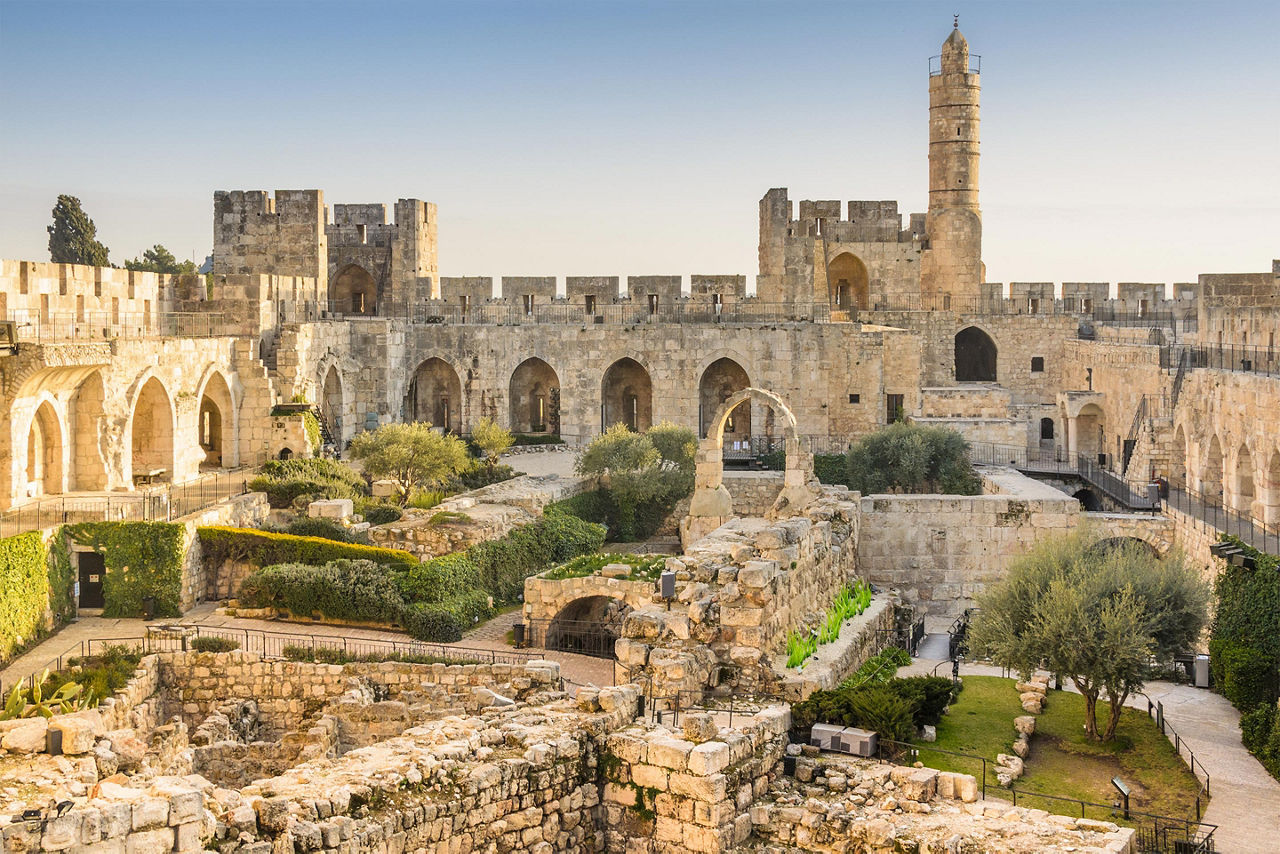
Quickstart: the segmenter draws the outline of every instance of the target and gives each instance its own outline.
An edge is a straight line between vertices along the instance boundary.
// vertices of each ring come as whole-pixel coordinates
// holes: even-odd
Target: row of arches
[[[1175,431],[1172,462],[1169,480],[1172,487],[1197,492],[1207,501],[1220,503],[1223,507],[1272,525],[1280,524],[1280,448],[1252,448],[1246,439],[1233,444],[1214,433],[1199,441],[1188,435],[1183,425],[1179,424]]]
[[[559,434],[561,384],[557,371],[542,358],[532,357],[521,362],[513,371],[508,382],[508,423],[513,432]],[[414,372],[405,398],[405,418],[424,421],[454,432],[463,432],[471,426],[463,422],[464,385],[457,369],[442,357],[430,357],[422,362]],[[634,358],[624,357],[612,362],[602,375],[600,390],[600,428],[605,429],[615,424],[622,424],[632,430],[644,431],[653,425],[653,383],[648,370]],[[716,360],[703,371],[699,383],[700,421],[707,422],[724,400],[751,385],[748,373],[737,361],[727,357]],[[750,403],[745,402],[734,409],[726,426],[726,433],[732,437],[750,437],[752,425]],[[709,425],[703,423],[700,432],[704,437]]]
[[[36,397],[25,423],[18,419],[11,440],[26,446],[14,455],[20,466],[16,468],[12,499],[16,502],[75,492],[103,491],[132,484],[173,481],[185,470],[178,456],[182,446],[174,396],[159,376],[143,374],[129,394],[128,414],[119,451],[112,452],[104,432],[106,394],[102,371],[95,371],[79,383],[71,393],[59,394],[44,390]],[[235,407],[230,385],[221,371],[209,370],[197,391],[199,401],[194,428],[199,454],[196,470],[214,469],[237,463]],[[113,459],[116,469],[114,483],[108,462]]]

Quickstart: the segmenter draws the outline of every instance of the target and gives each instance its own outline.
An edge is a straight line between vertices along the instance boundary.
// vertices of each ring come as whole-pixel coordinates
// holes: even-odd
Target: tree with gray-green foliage
[[[846,456],[848,487],[865,495],[890,492],[960,494],[971,495],[981,493],[981,482],[967,457],[968,443],[958,432],[940,427],[926,427],[904,423],[895,423],[864,437],[851,447]]]
[[[1110,741],[1114,736],[1125,701],[1142,687],[1149,660],[1167,661],[1194,645],[1207,621],[1209,587],[1177,552],[1160,560],[1147,545],[1136,541],[1101,540],[1089,530],[1043,539],[1010,564],[1006,578],[978,598],[979,611],[969,632],[970,651],[1027,676],[1040,667],[1070,679],[1086,701],[1085,731],[1093,740]],[[1111,708],[1104,730],[1099,734],[1096,703],[1104,696]]]
[[[351,441],[348,451],[351,457],[361,462],[365,473],[373,479],[390,479],[400,487],[402,505],[417,488],[441,486],[451,477],[465,470],[470,462],[465,445],[459,438],[434,431],[429,423],[419,422],[406,424],[388,424],[371,431],[359,434]]]
[[[145,271],[166,274],[192,274],[196,272],[196,265],[190,260],[179,262],[172,253],[159,243],[150,249],[145,250],[141,258],[136,258],[125,261],[125,269],[133,271]]]
[[[49,236],[49,248],[51,259],[54,263],[65,263],[95,266],[109,266],[109,250],[96,239],[96,226],[84,211],[78,198],[67,195],[59,195],[52,212],[53,222],[47,229]]]
[[[485,462],[491,472],[496,468],[500,455],[513,445],[514,438],[509,430],[501,426],[493,419],[489,417],[483,417],[472,428],[471,439],[484,453]]]
[[[693,486],[693,467],[696,439],[690,430],[663,421],[642,435],[619,423],[611,427],[589,444],[576,464],[577,473],[599,475],[602,487],[607,491],[616,509],[618,533],[625,541],[636,533],[636,513],[644,507],[664,507],[689,493]]]

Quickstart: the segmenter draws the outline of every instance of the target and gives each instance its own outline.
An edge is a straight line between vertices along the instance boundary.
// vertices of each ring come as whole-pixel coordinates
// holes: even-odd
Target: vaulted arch
[[[558,436],[560,428],[560,381],[557,373],[543,358],[531,357],[520,363],[512,373],[509,383],[510,430],[517,433],[547,433]]]
[[[722,403],[734,394],[750,386],[750,379],[745,369],[733,359],[722,357],[711,364],[704,370],[699,382],[699,409],[700,435],[704,438],[708,435],[711,419]],[[724,430],[733,441],[752,436],[751,403],[749,399],[739,404],[730,414]]]
[[[450,363],[439,357],[432,357],[423,361],[416,370],[412,379],[406,404],[406,413],[414,421],[427,422],[448,432],[463,433],[462,414],[462,385],[458,373]]]
[[[1238,512],[1245,515],[1252,515],[1252,511],[1255,494],[1254,464],[1253,457],[1247,445],[1242,443],[1237,452],[1232,480],[1232,501],[1234,509]]]
[[[229,383],[220,371],[214,369],[206,377],[201,390],[197,426],[197,439],[204,456],[200,465],[202,469],[212,469],[235,466],[238,462],[238,437],[236,411]]]
[[[958,382],[995,382],[997,378],[997,363],[998,349],[994,340],[983,330],[975,326],[969,326],[959,331],[955,336],[954,343],[955,377]]]
[[[161,381],[153,375],[141,387],[135,399],[129,426],[129,442],[131,450],[131,473],[133,481],[172,481],[175,472],[174,412],[169,393]]]
[[[1200,469],[1200,491],[1205,498],[1211,501],[1220,501],[1223,494],[1224,475],[1223,456],[1221,444],[1216,434],[1210,437],[1209,444]]]
[[[869,275],[865,264],[856,256],[848,252],[843,252],[829,262],[827,268],[828,290],[829,302],[832,309],[845,312],[854,311],[866,311],[869,307]]]
[[[376,281],[368,271],[354,262],[343,267],[330,279],[328,296],[332,310],[338,313],[368,316],[376,315],[378,294]]]
[[[51,400],[45,400],[38,405],[32,418],[27,438],[27,450],[26,471],[27,484],[26,497],[60,494],[66,491],[65,464],[66,435],[61,422]]]
[[[601,390],[602,411],[601,430],[620,423],[635,431],[644,432],[652,425],[652,382],[648,371],[637,361],[629,357],[624,357],[612,363],[603,376]]]

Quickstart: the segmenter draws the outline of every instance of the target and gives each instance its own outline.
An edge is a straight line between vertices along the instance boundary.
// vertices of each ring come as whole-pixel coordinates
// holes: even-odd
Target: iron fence
[[[1135,831],[1135,848],[1141,854],[1211,854],[1214,850],[1214,835],[1218,825],[1204,823],[1196,819],[1183,819],[1127,809],[1119,803],[1101,804],[1070,797],[1025,790],[1010,784],[1009,790],[1014,807],[1022,800],[1024,806],[1046,800],[1055,804],[1071,804],[1073,813],[1077,807],[1081,818],[1091,817],[1131,825]],[[1048,804],[1039,807],[1057,814],[1066,814],[1062,808],[1054,809]]]
[[[1165,507],[1175,509],[1199,521],[1218,532],[1228,534],[1246,543],[1259,551],[1271,554],[1280,554],[1280,525],[1269,524],[1250,515],[1231,510],[1223,506],[1221,495],[1208,496],[1192,490],[1169,488],[1163,502]]]
[[[617,629],[601,622],[590,620],[539,619],[527,621],[525,625],[525,645],[548,650],[572,653],[611,660],[615,658],[614,645],[618,637]]]
[[[253,477],[252,466],[212,473],[186,483],[145,488],[135,493],[52,496],[35,500],[0,513],[0,537],[12,536],[26,531],[39,530],[59,525],[93,521],[170,521],[214,505],[248,491],[248,483]]]
[[[162,337],[204,338],[243,334],[244,329],[217,312],[132,312],[125,313],[108,311],[63,312],[46,312],[19,310],[10,313],[7,319],[15,323],[17,342],[104,341],[125,338]]]

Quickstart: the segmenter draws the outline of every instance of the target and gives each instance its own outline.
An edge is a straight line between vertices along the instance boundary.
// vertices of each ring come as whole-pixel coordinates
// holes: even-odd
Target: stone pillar
[[[691,499],[689,515],[682,521],[680,527],[682,546],[687,548],[694,542],[724,524],[732,515],[732,497],[723,483],[723,452],[720,437],[711,437],[700,440],[695,459],[695,488]]]
[[[1078,453],[1078,420],[1077,416],[1069,416],[1067,420],[1068,434],[1068,451],[1069,461],[1073,462],[1077,459]]]

